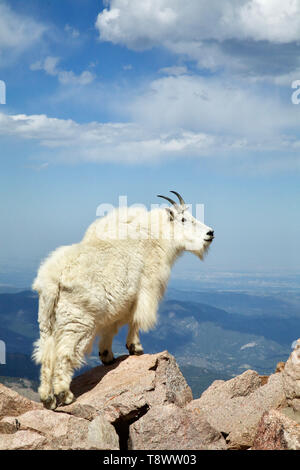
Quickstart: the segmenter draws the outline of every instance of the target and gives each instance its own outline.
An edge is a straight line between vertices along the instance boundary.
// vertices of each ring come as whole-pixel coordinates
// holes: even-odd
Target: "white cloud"
[[[286,73],[282,73],[277,75],[265,73],[265,74],[260,76],[258,75],[249,78],[250,81],[259,83],[260,82],[264,82],[272,84],[286,87],[291,88],[292,84],[293,81],[298,80],[300,79],[300,67],[297,67],[292,70]]]
[[[241,25],[245,32],[245,36],[258,40],[267,40],[272,42],[285,43],[300,40],[300,0],[285,0],[284,2],[280,0],[251,0],[242,6],[239,12],[239,18]]]
[[[230,155],[245,159],[245,167],[251,165],[255,166],[262,152],[274,151],[271,159],[261,159],[259,165],[270,169],[299,168],[297,150],[300,146],[298,125],[299,107],[292,105],[289,98],[284,102],[269,89],[262,87],[256,76],[250,78],[254,81],[249,84],[249,77],[238,80],[231,75],[229,81],[219,75],[206,77],[193,74],[183,65],[175,65],[158,70],[163,76],[143,87],[119,90],[111,82],[107,88],[104,84],[95,83],[85,89],[76,100],[84,105],[97,106],[99,102],[108,115],[117,115],[120,122],[110,123],[93,122],[80,124],[72,120],[55,119],[44,115],[0,115],[0,133],[35,141],[52,154],[46,154],[47,162],[53,159],[68,161],[88,161],[149,162],[163,158],[192,157],[210,157],[215,159]],[[224,0],[224,4],[213,0],[209,12],[203,2],[196,3],[191,0],[183,10],[183,32],[178,29],[176,35],[172,25],[177,22],[177,14],[170,13],[170,8],[178,9],[179,2],[166,0],[145,1],[136,3],[138,17],[148,12],[151,20],[151,5],[158,10],[152,19],[160,25],[164,24],[168,31],[165,38],[163,27],[160,35],[164,44],[182,54],[187,53],[196,60],[200,51],[205,52],[200,59],[210,68],[217,67],[227,57],[214,42],[208,43],[201,49],[203,41],[196,38],[206,33],[200,30],[192,39],[194,23],[203,19],[194,19],[195,9],[202,7],[204,13],[208,15],[212,23],[218,11],[223,14],[222,32],[209,32],[209,27],[205,26],[207,34],[225,37],[230,28],[224,18],[232,18],[232,10],[237,11],[239,5],[249,3]],[[31,70],[42,70],[49,75],[54,76],[63,84],[90,84],[95,76],[86,70],[79,75],[60,67],[60,57],[49,56],[31,65]],[[115,26],[111,30],[108,22],[106,26],[116,39],[127,41],[120,15],[125,15],[131,26],[133,20],[128,14],[135,3],[113,0],[111,4],[113,10],[118,4],[120,12],[109,17]],[[74,98],[75,87],[61,87],[55,99],[67,102]],[[131,31],[130,41],[138,41],[141,25]],[[143,34],[148,35],[148,24],[145,18]],[[244,65],[237,59],[238,66],[245,72]],[[280,78],[287,82],[289,74]],[[123,68],[129,70],[132,66],[127,64]],[[122,9],[126,2],[129,11]],[[118,19],[122,23],[114,23]],[[191,23],[189,28],[187,18]]]
[[[243,350],[248,348],[252,348],[258,345],[256,342],[251,342],[249,343],[248,343],[240,347],[240,350]]]
[[[1,113],[0,118],[0,134],[8,137],[29,140],[38,144],[38,158],[49,163],[54,162],[121,162],[126,164],[152,162],[167,159],[186,158],[190,157],[197,158],[211,157],[217,162],[225,156],[228,160],[238,158],[243,161],[246,168],[254,164],[256,172],[261,164],[263,171],[290,169],[299,169],[298,150],[300,143],[296,138],[284,140],[284,136],[280,135],[248,139],[237,135],[229,135],[225,136],[215,133],[189,129],[163,130],[145,125],[133,123],[109,123],[93,122],[81,124],[71,120],[52,118],[45,115],[9,115]],[[261,163],[259,157],[261,151],[270,150],[279,150],[279,157],[273,152],[271,160],[263,159]],[[283,151],[289,153],[287,159],[281,159]],[[252,163],[252,153],[258,154],[256,161]]]
[[[64,30],[73,38],[78,38],[80,34],[78,30],[77,29],[72,27],[68,24],[66,24]]]
[[[227,81],[214,78],[206,78],[194,75],[180,75],[163,77],[152,82],[146,92],[142,95],[132,99],[128,106],[131,111],[131,119],[148,127],[153,127],[165,131],[172,129],[188,129],[193,132],[203,132],[210,135],[225,136],[229,138],[253,146],[255,142],[263,147],[268,148],[283,144],[283,135],[293,132],[297,135],[300,131],[299,120],[299,107],[291,105],[290,100],[283,104],[278,97],[255,85],[232,79]]]
[[[44,70],[48,75],[57,76],[59,81],[63,84],[84,85],[90,84],[94,80],[95,76],[89,71],[83,71],[80,75],[76,75],[73,71],[60,70],[57,66],[61,58],[49,56],[42,61],[39,61],[35,63],[31,64],[30,69],[34,71],[40,70]]]
[[[163,74],[170,75],[174,75],[176,76],[186,74],[188,73],[188,70],[186,66],[172,66],[168,67],[165,67],[160,69],[159,72]]]
[[[91,72],[86,70],[87,71],[83,71],[80,75],[76,75],[73,71],[59,71],[58,76],[59,81],[63,84],[84,85],[90,84],[94,79],[96,77]]]
[[[72,120],[67,120],[51,118],[45,115],[12,115],[0,114],[0,135],[10,136],[37,141],[43,146],[49,149],[55,149],[56,158],[68,161],[123,161],[124,163],[152,161],[160,157],[182,156],[186,152],[193,154],[207,152],[214,144],[214,138],[203,133],[183,131],[176,133],[163,133],[155,132],[132,123],[105,123],[93,122],[86,124],[79,124]]]
[[[1,62],[14,59],[17,55],[25,50],[37,42],[45,31],[46,27],[42,24],[27,16],[22,15],[13,11],[6,2],[0,2],[0,56]]]
[[[185,73],[175,75],[173,68],[166,68],[165,73],[173,73],[150,82],[143,90],[125,90],[117,92],[111,84],[106,88],[96,83],[84,89],[80,97],[84,107],[100,101],[107,109],[108,114],[113,110],[114,115],[121,115],[121,122],[90,122],[81,124],[73,120],[51,118],[46,115],[14,115],[0,114],[0,135],[29,140],[37,144],[37,153],[43,156],[42,161],[86,162],[84,161],[103,162],[107,161],[129,163],[141,163],[180,158],[210,158],[217,162],[222,160],[239,162],[240,167],[257,173],[258,168],[265,172],[288,169],[299,170],[298,152],[300,145],[298,119],[300,106],[292,105],[290,100],[283,102],[258,84],[232,80],[227,82],[216,77],[203,77]],[[32,65],[33,69],[42,69],[55,76],[58,75],[58,57],[48,57],[45,61]],[[74,99],[74,88],[70,87],[60,91],[61,95],[69,100]],[[71,80],[73,76],[68,76],[66,80]]]
[[[201,68],[235,71],[242,74],[279,76],[283,75],[281,82],[285,80],[284,76],[299,68],[299,58],[298,42],[300,38],[300,0],[214,0],[189,0],[183,4],[181,0],[109,0],[105,9],[98,14],[96,25],[101,40],[123,45],[136,50],[142,50],[156,46],[161,46],[188,59],[196,61]],[[278,50],[270,50],[270,46],[280,48],[282,63],[278,60]],[[291,52],[287,47],[295,42],[295,50]]]
[[[272,41],[282,43],[300,40],[300,0],[241,0],[212,0],[208,2],[204,0],[189,0],[183,5],[181,0],[130,0],[109,0],[109,7],[99,13],[96,23],[101,39],[116,43],[120,43],[136,49],[145,48],[162,43],[188,41],[200,41],[208,39],[224,40],[231,39],[247,39]]]
[[[157,0],[153,0],[135,1],[129,2],[125,0],[117,0],[110,3],[111,8],[103,10],[97,17],[96,26],[99,30],[101,39],[107,40],[116,43],[122,43],[134,48],[139,49],[150,47],[165,37],[167,30],[171,33],[176,22],[177,18],[177,14],[173,7],[163,5],[168,2]],[[173,3],[178,4],[177,0]],[[156,34],[159,36],[155,39]]]
[[[57,64],[59,63],[60,59],[59,57],[55,57],[49,56],[43,61],[38,61],[32,64],[31,63],[30,69],[34,71],[40,70],[44,70],[47,74],[52,75],[54,76],[58,74]]]

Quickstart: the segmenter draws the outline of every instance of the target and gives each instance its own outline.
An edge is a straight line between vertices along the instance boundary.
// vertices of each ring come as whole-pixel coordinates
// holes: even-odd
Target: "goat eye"
[[[182,223],[186,222],[186,220],[187,219],[183,218],[181,219]]]

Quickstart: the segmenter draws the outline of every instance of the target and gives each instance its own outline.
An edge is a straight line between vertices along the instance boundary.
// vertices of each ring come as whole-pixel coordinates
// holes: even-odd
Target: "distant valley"
[[[145,353],[155,353],[166,349],[175,356],[195,396],[199,396],[204,389],[215,379],[227,379],[250,368],[262,374],[272,373],[277,362],[286,360],[291,352],[291,343],[298,338],[300,329],[300,314],[297,297],[287,300],[277,296],[260,295],[238,292],[208,290],[200,292],[170,288],[160,306],[158,314],[158,323],[156,328],[150,332],[140,334]],[[38,303],[37,295],[31,291],[0,293],[0,339],[6,343],[7,364],[0,364],[0,376],[28,378],[34,381],[38,380],[39,369],[31,360],[32,344],[38,336],[38,325],[37,321]],[[114,355],[127,354],[125,347],[127,328],[123,328],[114,340]],[[86,367],[99,365],[96,342],[92,354]]]

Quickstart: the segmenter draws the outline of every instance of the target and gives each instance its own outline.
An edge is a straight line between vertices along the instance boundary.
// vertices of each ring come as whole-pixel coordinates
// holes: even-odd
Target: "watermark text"
[[[6,349],[5,342],[1,340],[0,341],[0,364],[6,364]]]
[[[171,204],[161,203],[151,204],[150,211],[142,204],[136,203],[128,206],[127,201],[127,196],[121,195],[119,198],[119,205],[116,207],[109,203],[103,203],[98,206],[96,212],[96,216],[100,218],[99,222],[96,227],[96,237],[103,239],[116,239],[120,240],[131,239],[154,239],[174,240],[184,239],[193,241],[197,236],[200,240],[202,234],[204,239],[207,232],[207,228],[204,223],[204,204],[195,204],[194,208],[191,204]]]
[[[4,81],[2,80],[0,80],[0,104],[6,104],[6,85]]]

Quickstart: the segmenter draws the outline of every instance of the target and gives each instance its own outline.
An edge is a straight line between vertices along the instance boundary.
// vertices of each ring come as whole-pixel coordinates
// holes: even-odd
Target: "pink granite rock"
[[[43,409],[42,405],[22,396],[15,391],[7,387],[0,383],[0,419],[5,416],[17,416],[21,414],[30,410],[37,409]]]
[[[208,450],[262,448],[300,448],[297,415],[294,407],[287,408],[295,414],[290,417],[277,409],[286,405],[285,391],[293,402],[298,399],[297,373],[293,375],[288,365],[280,372],[263,379],[254,371],[249,370],[228,381],[216,381],[196,400],[192,400],[192,394],[173,356],[165,351],[154,355],[132,356],[122,356],[111,366],[99,366],[75,378],[70,386],[77,400],[69,406],[58,407],[55,411],[44,409],[41,404],[32,401],[5,387],[0,385],[0,449],[102,449],[165,450]]]
[[[119,449],[119,439],[114,427],[101,415],[98,416],[91,421],[82,418],[78,418],[64,413],[56,413],[49,410],[43,409],[41,410],[32,410],[21,415],[16,418],[12,417],[3,418],[1,422],[15,427],[15,432],[7,434],[0,434],[0,449],[21,449],[66,450],[70,449],[74,450]]]
[[[226,450],[227,448],[225,440],[222,435],[211,426],[203,415],[192,410],[179,407],[173,404],[153,406],[146,414],[130,426],[129,437],[129,449],[134,450]]]
[[[300,450],[300,433],[299,414],[298,417],[298,423],[295,419],[294,413],[292,409],[285,408],[281,410],[271,410],[268,412],[264,413],[259,423],[256,435],[253,443],[252,450]]]
[[[59,407],[54,411],[43,409],[41,405],[36,403],[32,405],[30,401],[14,392],[9,390],[9,396],[15,399],[15,403],[23,403],[23,407],[3,405],[3,418],[0,422],[0,449],[20,448],[45,449],[119,449],[119,441],[123,447],[127,447],[127,441],[129,425],[144,415],[149,409],[170,404],[178,410],[192,400],[192,393],[183,376],[173,356],[166,351],[154,355],[132,356],[124,356],[120,358],[111,366],[100,366],[90,370],[73,380],[71,387],[76,397],[76,401],[68,406]]]
[[[140,356],[122,356],[113,364],[109,366],[99,366],[75,378],[71,384],[71,388],[77,400],[71,405],[58,408],[58,411],[81,416],[81,413],[96,413],[100,411],[104,413],[109,422],[114,422],[123,417],[131,418],[135,415],[143,414],[149,407],[162,404],[173,403],[179,406],[183,406],[192,400],[192,393],[183,376],[173,356],[166,351],[153,355],[147,354]]]
[[[300,338],[295,343],[294,349],[286,363],[282,373],[284,390],[286,395],[287,400],[287,404],[291,406],[296,410],[300,411]]]
[[[228,381],[216,381],[203,393],[201,397],[187,405],[187,408],[191,410],[198,410],[204,415],[211,426],[224,435],[229,449],[246,449],[252,446],[254,438],[256,434],[258,424],[263,414],[273,408],[277,408],[283,404],[285,400],[285,396],[282,383],[282,373],[277,373],[270,376],[267,383],[262,386],[257,372],[249,370],[242,374]]]

